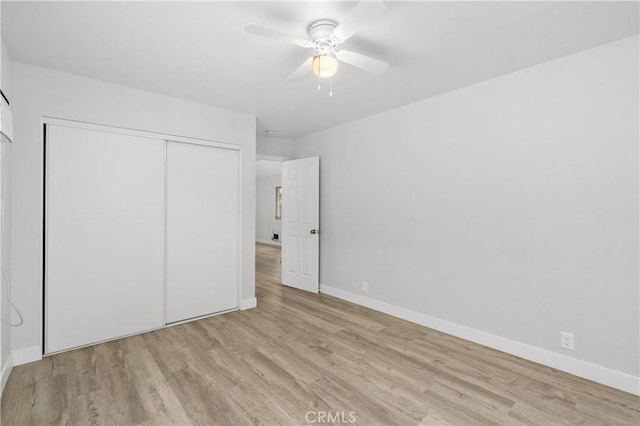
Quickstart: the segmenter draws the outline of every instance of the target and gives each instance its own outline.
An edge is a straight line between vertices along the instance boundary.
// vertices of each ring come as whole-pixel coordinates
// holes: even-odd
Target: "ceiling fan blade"
[[[245,27],[245,32],[285,42],[306,48],[313,47],[313,43],[306,39],[289,34],[267,28],[254,24],[250,24]]]
[[[312,65],[313,57],[310,57],[302,63],[302,65],[295,70],[286,80],[288,82],[294,82],[300,80],[310,74],[312,70]]]
[[[340,61],[351,65],[373,74],[382,74],[388,68],[389,64],[374,58],[354,52],[342,50],[336,54],[336,58]]]
[[[367,26],[371,20],[383,12],[386,8],[383,0],[361,0],[354,8],[350,14],[337,26],[333,32],[332,37],[339,43],[347,40],[359,30]]]

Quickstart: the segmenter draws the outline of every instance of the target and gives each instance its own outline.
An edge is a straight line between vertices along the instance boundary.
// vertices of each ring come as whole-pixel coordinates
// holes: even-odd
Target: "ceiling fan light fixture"
[[[321,55],[317,55],[313,57],[312,66],[314,74],[319,77],[324,78],[331,77],[336,74],[338,67],[338,62],[336,58],[328,54],[323,54]]]

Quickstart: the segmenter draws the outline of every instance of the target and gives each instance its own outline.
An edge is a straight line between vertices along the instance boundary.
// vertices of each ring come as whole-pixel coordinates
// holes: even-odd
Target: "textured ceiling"
[[[286,77],[309,56],[311,51],[244,33],[243,27],[251,22],[305,37],[307,24],[318,18],[332,18],[339,21],[355,6],[354,2],[11,2],[2,1],[2,33],[15,60],[229,109],[256,114],[259,130],[276,129],[281,137],[296,137],[409,103],[638,33],[638,2],[387,2],[387,11],[342,46],[390,62],[389,70],[381,76],[370,75],[342,64],[333,82],[335,96],[329,97],[326,88],[318,90],[314,76],[294,84],[284,83]]]

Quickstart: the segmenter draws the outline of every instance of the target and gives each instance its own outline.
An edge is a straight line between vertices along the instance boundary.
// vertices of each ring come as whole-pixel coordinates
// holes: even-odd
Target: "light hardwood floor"
[[[467,425],[490,424],[639,424],[640,398],[327,296],[309,294],[279,285],[279,249],[264,245],[257,245],[257,309],[231,313],[57,355],[13,369],[2,399],[2,425],[59,424],[90,425],[94,424],[151,425],[165,424],[290,425],[316,421],[322,411],[347,424],[354,416],[358,424],[446,424]]]

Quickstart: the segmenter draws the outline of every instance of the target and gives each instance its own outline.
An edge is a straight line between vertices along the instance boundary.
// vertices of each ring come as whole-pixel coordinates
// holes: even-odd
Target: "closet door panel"
[[[167,275],[166,322],[170,323],[237,308],[238,304],[238,225],[239,221],[238,202],[239,151],[175,142],[167,142]]]
[[[163,326],[164,232],[164,143],[158,140],[89,130],[47,125],[46,182],[45,338],[46,352],[50,353],[144,331]]]

